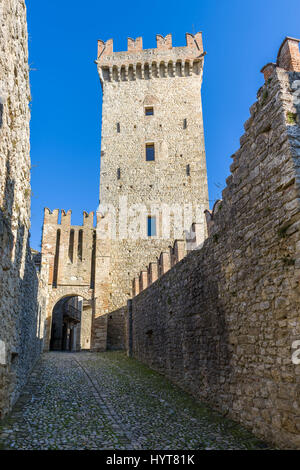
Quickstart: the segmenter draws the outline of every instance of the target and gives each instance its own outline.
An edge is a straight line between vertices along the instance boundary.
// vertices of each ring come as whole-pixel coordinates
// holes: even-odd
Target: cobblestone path
[[[122,352],[94,353],[49,353],[44,355],[32,374],[23,394],[10,415],[0,426],[0,449],[123,449],[180,450],[213,449],[261,449],[267,446],[238,425],[203,406],[159,375],[133,359],[129,359]]]

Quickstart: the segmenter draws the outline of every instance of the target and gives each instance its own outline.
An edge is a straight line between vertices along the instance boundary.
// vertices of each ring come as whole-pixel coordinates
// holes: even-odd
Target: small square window
[[[156,236],[156,217],[154,216],[148,216],[147,221],[147,231],[148,237]]]
[[[154,161],[155,159],[155,149],[154,144],[146,144],[146,161]]]
[[[145,110],[145,115],[148,116],[154,115],[154,108],[152,107],[146,107]]]

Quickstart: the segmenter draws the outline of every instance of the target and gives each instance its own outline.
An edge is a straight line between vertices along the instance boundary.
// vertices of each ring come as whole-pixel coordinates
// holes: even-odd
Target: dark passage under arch
[[[82,304],[83,302],[81,298],[77,296],[73,296],[64,298],[57,302],[53,309],[52,318],[51,338],[50,343],[50,350],[61,351],[80,351],[80,334],[82,310]]]

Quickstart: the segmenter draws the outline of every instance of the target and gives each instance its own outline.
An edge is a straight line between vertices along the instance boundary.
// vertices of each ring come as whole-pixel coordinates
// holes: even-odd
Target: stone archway
[[[78,297],[83,299],[83,303],[80,322],[81,323],[80,328],[84,336],[84,341],[80,340],[80,349],[89,350],[91,347],[92,321],[94,309],[94,305],[93,292],[90,288],[77,286],[72,287],[68,286],[60,286],[57,288],[50,288],[48,299],[47,317],[46,322],[44,349],[46,351],[50,351],[53,320],[53,314],[55,307],[65,299],[69,299]]]
[[[77,297],[64,297],[55,304],[52,314],[51,332],[50,343],[50,350],[55,351],[76,351],[80,350],[80,330],[81,322],[82,302],[81,297],[75,296]]]

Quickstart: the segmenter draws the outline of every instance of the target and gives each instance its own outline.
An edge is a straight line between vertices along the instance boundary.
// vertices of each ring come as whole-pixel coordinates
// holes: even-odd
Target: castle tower
[[[98,41],[98,56],[96,61],[103,91],[100,193],[100,212],[111,214],[110,273],[110,311],[121,308],[131,296],[131,280],[157,256],[163,251],[167,251],[176,238],[183,238],[183,231],[189,229],[193,222],[200,224],[200,241],[205,239],[204,210],[208,208],[208,196],[201,96],[201,88],[204,56],[201,32],[194,35],[186,34],[186,47],[172,47],[172,37],[156,35],[157,48],[143,50],[142,38],[128,39],[128,50],[124,52],[113,52],[113,40]]]
[[[92,214],[84,213],[83,226],[71,225],[71,211],[62,211],[45,209],[42,245],[42,270],[47,273],[48,280],[47,284],[48,294],[45,349],[49,348],[53,322],[53,311],[61,300],[74,296],[81,297],[85,303],[85,315],[81,322],[81,336],[84,335],[84,346],[97,351],[112,347],[124,346],[120,342],[124,336],[124,324],[127,301],[137,292],[137,286],[132,290],[132,279],[143,273],[139,280],[139,290],[143,290],[149,281],[154,282],[158,276],[158,268],[155,263],[155,256],[160,259],[160,275],[183,257],[183,239],[192,226],[197,226],[197,234],[189,234],[201,244],[207,234],[204,212],[208,207],[208,197],[201,98],[201,88],[204,56],[201,32],[194,35],[186,34],[186,47],[172,47],[171,35],[164,37],[157,36],[157,49],[142,50],[142,38],[128,39],[128,52],[113,52],[113,41],[99,42],[97,64],[103,92],[100,199],[95,229]]]

